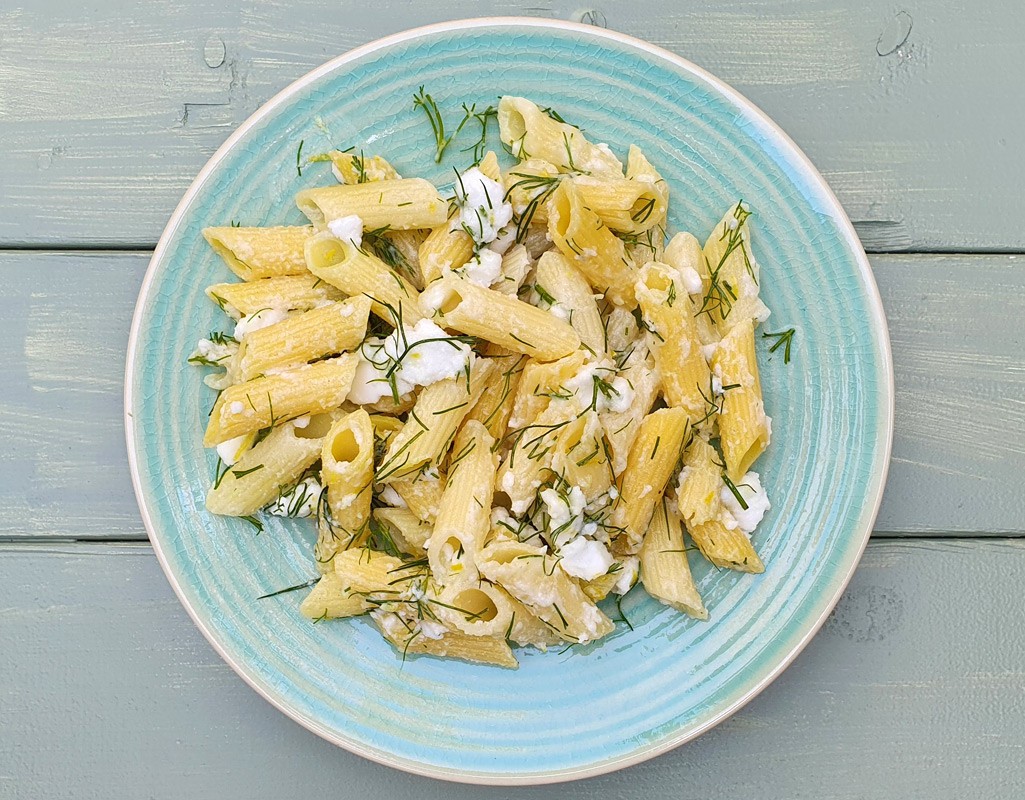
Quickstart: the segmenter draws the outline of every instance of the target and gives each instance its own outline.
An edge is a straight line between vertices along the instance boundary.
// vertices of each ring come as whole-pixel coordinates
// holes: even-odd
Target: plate
[[[663,753],[718,724],[752,698],[787,666],[825,620],[851,576],[869,536],[884,484],[892,433],[893,378],[885,319],[869,264],[840,205],[805,156],[764,114],[726,85],[679,57],[639,40],[591,26],[529,19],[481,19],[442,24],[392,36],[342,55],[289,86],[243,123],[204,167],[174,213],[156,248],[138,300],[131,333],[126,374],[126,431],[134,485],[151,541],[172,586],[204,635],[241,677],[279,709],[315,733],[357,754],[410,772],[457,781],[502,784],[555,782],[608,772]],[[525,652],[517,672],[416,656],[404,661],[361,619],[313,626],[298,615],[299,593],[256,598],[312,577],[309,521],[272,520],[261,535],[242,520],[213,517],[203,509],[215,459],[200,443],[213,394],[185,362],[197,339],[225,323],[202,289],[230,275],[200,236],[205,225],[302,223],[291,197],[302,187],[331,181],[326,164],[311,164],[297,175],[296,156],[354,144],[387,157],[401,173],[449,184],[453,165],[467,166],[472,135],[453,145],[442,164],[434,165],[431,133],[411,97],[422,83],[454,121],[462,102],[495,103],[499,94],[520,94],[550,107],[622,156],[631,142],[639,145],[669,182],[672,194],[670,229],[708,233],[726,208],[741,197],[754,209],[754,247],[763,266],[763,296],[773,315],[763,330],[797,329],[790,364],[758,342],[766,408],[775,421],[774,442],[758,465],[774,504],[754,539],[767,567],[763,576],[740,575],[695,563],[695,575],[713,621],[699,623],[657,604],[638,587],[621,603],[626,623],[604,642],[567,651]]]

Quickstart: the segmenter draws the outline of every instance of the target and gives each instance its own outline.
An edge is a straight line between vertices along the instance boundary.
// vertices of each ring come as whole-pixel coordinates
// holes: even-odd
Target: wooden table
[[[1025,492],[1025,336],[1025,164],[1024,13],[1016,0],[895,4],[886,0],[796,0],[604,2],[588,19],[660,44],[704,66],[749,96],[792,135],[834,187],[870,254],[889,318],[896,369],[896,433],[889,483],[872,541],[848,591],[824,629],[784,675],[738,715],[699,740],[634,769],[558,788],[491,791],[416,778],[351,756],[296,726],[246,687],[203,640],[173,595],[149,547],[129,481],[122,430],[123,361],[130,316],[151,249],[180,195],[223,138],[285,84],[336,54],[390,32],[435,21],[491,13],[580,19],[581,7],[561,0],[368,4],[263,0],[146,4],[4,0],[0,16],[0,436],[0,798],[465,798],[489,797],[797,798],[1011,798],[1025,795]]]

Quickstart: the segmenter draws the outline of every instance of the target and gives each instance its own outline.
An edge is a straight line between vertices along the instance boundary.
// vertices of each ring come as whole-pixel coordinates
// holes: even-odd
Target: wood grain
[[[274,93],[318,64],[353,47],[405,28],[449,19],[495,14],[579,19],[588,6],[565,0],[448,0],[442,5],[386,1],[370,6],[261,0],[212,4],[189,0],[140,9],[114,0],[89,5],[38,0],[21,8],[0,8],[0,133],[5,160],[0,182],[0,245],[153,245],[177,201],[199,168],[234,128]],[[1025,115],[1023,104],[993,100],[1020,96],[1019,73],[1007,67],[1025,40],[1025,19],[1011,0],[990,0],[966,10],[962,0],[937,0],[921,10],[876,0],[851,5],[840,0],[748,0],[726,8],[713,0],[676,4],[656,0],[608,0],[587,18],[668,48],[726,80],[757,103],[803,147],[837,193],[869,250],[1013,250],[1025,247],[1025,229],[1006,222],[1025,217],[1025,196],[1020,190],[1025,153],[1016,143]]]
[[[1011,256],[878,256],[871,259],[887,310],[894,353],[897,389],[895,446],[889,480],[876,532],[902,534],[1025,533],[1025,500],[1018,486],[1025,464],[1025,371],[1020,354],[1025,343],[1020,322],[1025,316],[1025,261]],[[0,363],[0,431],[8,444],[0,456],[6,479],[0,483],[0,537],[145,538],[127,471],[122,430],[122,384],[125,345],[133,304],[147,261],[147,254],[0,253],[0,276],[6,288],[0,315],[0,340],[10,343],[9,357]]]
[[[1012,798],[1025,793],[1025,772],[1021,768],[1025,730],[1025,642],[1019,592],[1025,581],[1025,542],[1005,540],[966,542],[873,542],[837,610],[802,655],[774,684],[732,719],[697,740],[655,760],[618,773],[552,789],[487,789],[446,784],[399,773],[339,750],[297,726],[252,692],[216,655],[177,603],[148,546],[0,546],[0,676],[0,721],[0,796],[13,800],[105,800],[112,797],[201,798],[328,796],[343,799],[408,798],[691,798],[757,797],[761,800],[899,798]],[[949,603],[953,586],[986,586],[955,604]]]

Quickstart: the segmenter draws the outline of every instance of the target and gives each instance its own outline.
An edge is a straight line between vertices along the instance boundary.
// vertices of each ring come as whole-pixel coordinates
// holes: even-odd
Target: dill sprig
[[[717,311],[722,321],[726,319],[738,297],[734,289],[725,278],[719,275],[731,255],[738,250],[742,255],[746,269],[754,281],[758,282],[743,239],[744,225],[752,212],[745,209],[741,200],[734,209],[732,221],[736,224],[724,223],[720,241],[725,241],[726,245],[714,269],[706,257],[705,259],[709,274],[709,286],[703,298],[701,307],[697,313],[707,313],[711,317],[713,311]]]
[[[472,119],[480,125],[480,135],[477,141],[467,148],[463,148],[463,152],[472,151],[474,159],[472,166],[478,165],[485,156],[487,148],[487,136],[490,119],[497,119],[497,109],[490,105],[480,112],[476,112],[476,104],[472,104],[468,107],[464,102],[463,107],[465,114],[464,120],[460,128]]]
[[[505,194],[503,201],[508,201],[513,191],[535,192],[524,209],[516,218],[516,234],[515,243],[521,243],[525,239],[530,225],[537,211],[552,195],[561,181],[563,176],[534,175],[527,173],[510,172],[510,175],[520,179],[511,184]]]
[[[773,333],[763,331],[762,338],[771,338],[775,339],[775,343],[769,348],[769,353],[773,353],[782,346],[784,349],[783,356],[785,364],[789,364],[791,355],[791,345],[796,329],[792,328],[784,331]]]
[[[440,162],[447,147],[466,123],[470,117],[465,116],[453,133],[446,137],[443,117],[435,101],[431,95],[425,92],[422,84],[413,99],[414,108],[421,108],[426,115],[436,140],[436,153],[435,158],[436,164]]]
[[[739,489],[729,477],[727,473],[723,471],[722,475],[722,479],[727,487],[737,500],[743,510],[748,510],[749,507],[745,499]]]
[[[304,144],[304,140],[300,140],[297,151],[296,156],[296,167],[299,178],[302,176],[301,156]]]
[[[320,577],[318,576],[305,582],[267,593],[256,598],[258,600],[265,599],[311,587],[320,581]]]

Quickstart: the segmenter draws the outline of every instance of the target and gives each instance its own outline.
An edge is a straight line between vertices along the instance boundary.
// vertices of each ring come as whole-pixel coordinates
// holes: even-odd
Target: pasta
[[[515,163],[505,168],[487,145],[487,113],[472,164],[447,187],[402,175],[381,155],[351,148],[312,157],[336,178],[305,187],[293,198],[311,226],[209,227],[203,235],[238,280],[216,283],[205,290],[233,328],[201,338],[189,361],[215,369],[203,379],[217,391],[202,440],[219,458],[206,509],[262,525],[256,514],[311,518],[311,580],[268,596],[309,588],[298,611],[312,621],[367,615],[403,658],[417,653],[515,669],[517,647],[546,648],[599,641],[615,628],[605,598],[628,593],[638,581],[654,599],[699,621],[711,616],[701,596],[708,579],[700,561],[737,572],[758,573],[766,568],[751,538],[770,503],[753,466],[772,438],[757,363],[755,326],[769,314],[760,297],[760,269],[751,250],[751,208],[736,202],[703,241],[685,230],[668,237],[669,184],[638,147],[630,145],[624,161],[553,112],[523,97],[502,97],[497,110],[499,137]],[[415,106],[441,113],[422,89]],[[437,161],[460,128],[449,139],[437,133]]]

